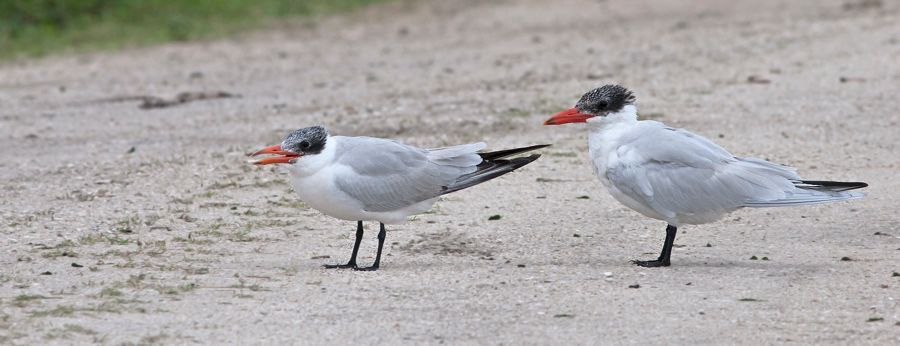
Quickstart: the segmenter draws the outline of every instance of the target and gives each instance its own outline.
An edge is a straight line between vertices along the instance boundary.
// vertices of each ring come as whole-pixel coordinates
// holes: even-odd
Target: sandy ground
[[[352,14],[226,40],[12,63],[0,65],[0,266],[0,344],[72,343],[139,344],[225,343],[610,344],[757,344],[761,343],[888,344],[900,342],[900,226],[897,170],[900,166],[900,4],[892,1],[673,1],[543,1],[429,2],[381,6]],[[618,205],[595,180],[586,161],[586,131],[580,126],[542,127],[541,120],[572,103],[585,91],[608,82],[620,82],[637,92],[640,114],[711,137],[737,155],[755,156],[793,165],[808,179],[862,180],[872,184],[863,200],[811,207],[738,211],[719,223],[681,228],[670,268],[638,269],[629,260],[657,256],[666,226]],[[322,264],[346,261],[355,224],[326,217],[298,202],[280,169],[246,165],[244,153],[279,140],[289,129],[323,123],[335,134],[384,136],[427,147],[484,139],[493,149],[553,142],[541,160],[501,179],[447,196],[429,213],[389,229],[382,271],[372,272],[324,270]],[[197,101],[165,108],[140,109],[140,96],[172,97],[187,91],[224,91],[241,97]],[[373,259],[376,232],[368,232],[360,256],[364,264]]]

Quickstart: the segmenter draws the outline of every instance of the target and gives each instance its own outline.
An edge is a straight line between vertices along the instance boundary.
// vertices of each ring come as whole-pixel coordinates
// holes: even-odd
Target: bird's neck
[[[587,123],[591,130],[591,132],[595,132],[595,130],[600,130],[616,125],[633,125],[637,123],[637,111],[634,105],[629,104],[624,106],[622,109],[617,112],[609,114],[605,116],[599,116],[588,119]]]
[[[332,137],[330,136],[326,139],[324,147],[320,152],[313,154],[305,155],[298,158],[289,167],[294,176],[299,177],[304,177],[312,175],[316,173],[323,168],[329,166],[335,159],[336,146],[338,145],[339,137]]]
[[[626,105],[618,112],[609,114],[603,117],[598,116],[588,120],[589,133],[588,140],[590,154],[595,163],[600,162],[605,163],[610,152],[615,151],[619,144],[619,138],[630,130],[634,126],[638,124],[636,109],[635,105]]]

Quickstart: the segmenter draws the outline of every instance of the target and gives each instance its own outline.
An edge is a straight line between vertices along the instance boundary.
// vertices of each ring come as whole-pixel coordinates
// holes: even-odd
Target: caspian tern
[[[634,95],[630,91],[620,85],[606,85],[585,93],[573,108],[561,111],[545,121],[544,125],[559,125],[569,123],[587,123],[589,130],[589,153],[596,175],[616,200],[647,217],[667,221],[666,237],[660,256],[655,260],[632,262],[643,267],[669,266],[671,251],[678,227],[683,224],[702,224],[720,219],[727,213],[745,207],[776,207],[814,204],[860,198],[863,193],[846,191],[866,187],[867,183],[802,180],[793,168],[755,158],[736,157],[706,138],[682,129],[671,128],[657,121],[638,121]]]
[[[356,237],[350,260],[345,264],[324,266],[328,268],[351,268],[357,270],[378,270],[385,238],[385,223],[392,224],[405,222],[408,216],[428,211],[441,195],[468,188],[508,173],[537,159],[539,154],[508,159],[508,157],[549,146],[541,145],[483,153],[478,152],[486,147],[486,143],[476,143],[433,149],[422,149],[386,139],[367,137],[330,136],[325,127],[313,126],[294,131],[287,135],[280,144],[264,148],[250,155],[272,154],[277,156],[264,158],[251,162],[258,165],[275,164],[288,164],[293,188],[303,201],[326,215],[345,220],[357,221]],[[363,234],[363,221],[378,221],[380,225],[377,254],[371,267],[357,267],[356,258]]]

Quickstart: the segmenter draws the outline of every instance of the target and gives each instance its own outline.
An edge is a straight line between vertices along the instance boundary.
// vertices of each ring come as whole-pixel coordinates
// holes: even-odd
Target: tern
[[[866,187],[867,183],[808,180],[801,179],[793,168],[755,158],[737,157],[706,138],[683,129],[669,127],[659,122],[650,120],[638,121],[634,95],[630,91],[620,85],[606,85],[585,93],[574,107],[560,112],[545,121],[544,125],[559,125],[569,123],[586,123],[589,130],[589,155],[595,172],[601,182],[617,201],[645,216],[667,222],[666,233],[663,249],[656,260],[634,260],[634,264],[644,267],[669,267],[671,251],[678,227],[684,224],[701,224],[716,221],[728,213],[744,207],[778,207],[815,204],[859,198],[864,194],[848,191]]]
[[[323,126],[312,126],[290,132],[280,144],[266,147],[250,155],[276,155],[252,161],[255,165],[288,164],[293,188],[303,201],[324,214],[343,220],[357,221],[356,237],[350,259],[346,264],[325,265],[326,268],[351,268],[357,270],[378,270],[386,234],[385,225],[405,222],[408,216],[428,211],[441,195],[471,187],[513,171],[539,158],[540,154],[513,158],[509,157],[549,146],[540,145],[490,152],[478,152],[487,146],[483,142],[431,149],[423,149],[382,138],[333,136]],[[380,225],[377,254],[371,267],[358,267],[356,260],[363,233],[363,221],[378,221]]]

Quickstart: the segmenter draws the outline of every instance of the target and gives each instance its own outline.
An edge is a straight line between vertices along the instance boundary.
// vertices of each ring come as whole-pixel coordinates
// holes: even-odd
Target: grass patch
[[[192,275],[200,275],[207,274],[209,273],[209,269],[204,267],[200,268],[185,268],[183,269],[185,273],[185,274]]]
[[[254,224],[248,223],[243,227],[234,231],[229,239],[234,242],[248,242],[253,241],[256,239],[250,235]]]
[[[155,290],[161,294],[170,295],[177,295],[195,290],[199,286],[195,283],[191,282],[179,285],[168,285],[160,283],[145,274],[132,275],[125,281],[112,284],[110,287],[105,288],[100,292],[100,296],[105,297],[119,297],[124,294],[117,288],[128,288],[136,290],[149,289]]]
[[[129,311],[143,313],[147,311],[144,308],[127,306],[128,304],[137,303],[141,303],[136,300],[129,300],[114,298],[103,302],[97,305],[82,306],[78,307],[69,305],[61,305],[49,310],[32,311],[30,316],[35,318],[48,317],[67,317],[75,315],[76,312],[89,313],[121,313],[124,311]]]
[[[161,255],[165,253],[167,249],[167,245],[165,240],[157,240],[159,241],[154,241],[142,244],[138,244],[139,246],[139,252],[151,256],[157,256]]]
[[[217,189],[221,189],[234,188],[238,187],[238,183],[234,181],[222,182],[217,181],[208,187],[209,190]]]
[[[87,0],[71,1],[49,0],[0,0],[0,46],[4,47],[0,52],[0,58],[24,56],[37,56],[60,51],[82,51],[90,49],[110,49],[174,41],[183,41],[219,37],[261,27],[283,19],[336,13],[385,0],[231,0],[209,1],[157,0]]]
[[[49,332],[44,336],[45,339],[50,340],[66,338],[71,337],[73,333],[77,334],[90,335],[96,335],[97,332],[79,325],[73,324],[66,324],[60,329],[56,329]]]
[[[191,237],[190,238],[186,238],[178,236],[175,237],[171,239],[176,242],[190,243],[193,244],[204,245],[212,243],[212,241],[207,239],[199,239]]]
[[[248,285],[247,284],[243,279],[238,279],[239,283],[229,286],[229,288],[234,288],[238,289],[242,291],[245,289],[255,292],[266,291],[271,291],[267,288],[263,287],[258,284],[254,284]]]
[[[112,225],[112,230],[118,233],[129,234],[134,233],[137,228],[141,223],[141,218],[135,215],[130,216],[130,217],[122,219],[118,221]]]
[[[42,257],[50,259],[61,257],[68,257],[72,258],[77,257],[77,253],[71,250],[65,249],[56,249],[49,251],[42,254]]]
[[[117,257],[130,261],[132,261],[134,256],[139,252],[135,251],[126,251],[118,249],[114,249],[101,253],[97,253],[93,255],[100,258]]]
[[[169,335],[164,333],[157,333],[159,334],[150,335],[141,337],[137,344],[140,345],[150,345],[165,344],[165,339],[169,338]]]
[[[73,241],[67,239],[54,246],[39,246],[38,249],[44,250],[48,250],[41,255],[45,258],[70,257],[77,257],[77,253],[70,249],[76,245]]]
[[[124,294],[121,291],[113,287],[107,287],[100,291],[99,296],[102,297],[120,297]]]
[[[32,301],[45,299],[46,297],[39,295],[33,295],[23,294],[15,297],[13,301],[13,305],[19,307],[23,307],[27,305]]]
[[[196,283],[190,283],[176,286],[157,285],[152,288],[161,294],[172,295],[177,295],[183,293],[192,291],[198,287]]]
[[[143,287],[143,281],[147,278],[146,274],[140,274],[136,275],[130,275],[128,279],[125,282],[125,286],[130,287],[134,289],[139,289]]]
[[[64,326],[64,330],[68,332],[72,332],[81,334],[92,335],[96,334],[96,332],[92,330],[79,325],[71,324],[65,324]]]
[[[132,242],[131,240],[114,235],[101,233],[97,233],[80,237],[78,243],[82,245],[93,245],[102,242],[107,242],[111,245],[126,245]]]
[[[64,248],[73,247],[77,244],[71,240],[67,239],[66,239],[55,245],[51,246],[49,246],[41,244],[37,245],[37,248],[41,250],[59,249]]]
[[[31,312],[31,317],[60,317],[69,316],[73,315],[76,309],[74,307],[66,305],[62,305],[55,308],[48,310],[35,311]]]
[[[194,195],[194,198],[211,198],[215,196],[217,194],[213,191],[205,191],[207,192],[199,193]]]

